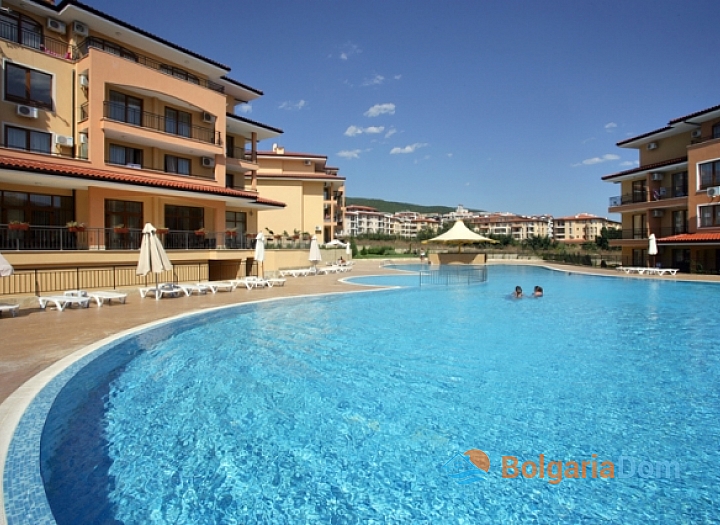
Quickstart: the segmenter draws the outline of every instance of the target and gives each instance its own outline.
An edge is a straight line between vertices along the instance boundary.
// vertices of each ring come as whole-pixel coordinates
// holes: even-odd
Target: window
[[[72,197],[68,196],[50,195],[9,191],[0,191],[0,223],[7,223],[11,221],[28,222],[34,225],[43,226],[63,226],[73,219],[74,209],[74,201]]]
[[[4,11],[0,13],[0,38],[37,49],[41,49],[42,39],[42,26],[34,20],[26,16],[12,12]]]
[[[114,91],[110,91],[109,118],[118,121],[140,126],[142,125],[142,118],[143,110],[142,101],[143,100]]]
[[[712,128],[712,137],[713,139],[720,138],[720,123],[716,123],[718,124],[714,124]]]
[[[687,172],[683,172],[679,173],[672,174],[672,197],[683,197],[687,196],[688,191],[688,185]]]
[[[191,137],[191,117],[190,113],[180,111],[170,108],[165,108],[165,132],[187,137]]]
[[[105,200],[105,223],[106,227],[111,228],[118,225],[123,225],[128,228],[141,229],[143,225],[143,206],[142,202],[114,200]]]
[[[7,62],[5,65],[5,100],[51,109],[52,109],[52,75],[24,67],[13,63]]]
[[[638,180],[632,182],[632,202],[645,202],[647,199],[647,184],[645,180]]]
[[[190,169],[191,163],[190,159],[182,158],[170,155],[165,155],[165,172],[178,174],[185,175],[190,175]]]
[[[673,226],[672,234],[674,235],[687,233],[687,210],[680,210],[672,212],[672,222]]]
[[[51,134],[49,133],[8,126],[5,129],[5,143],[7,147],[12,148],[41,153],[51,153]]]
[[[711,227],[720,226],[720,206],[703,206],[699,208],[699,215],[700,227]]]
[[[110,144],[110,151],[109,149],[110,157],[109,162],[113,164],[126,165],[131,164],[141,166],[143,165],[143,150],[129,147],[126,147],[114,144]]]
[[[646,225],[647,220],[645,214],[632,215],[633,235],[632,239],[643,239],[647,238]]]
[[[165,207],[165,226],[174,231],[193,231],[204,227],[204,209],[199,207],[194,207],[167,205]]]
[[[720,185],[720,161],[714,161],[712,162],[704,163],[699,165],[700,181],[700,190],[705,189],[708,187]]]
[[[247,229],[246,227],[247,221],[247,216],[246,212],[230,211],[225,212],[226,217],[225,221],[226,229],[235,229],[238,235],[244,235]]]

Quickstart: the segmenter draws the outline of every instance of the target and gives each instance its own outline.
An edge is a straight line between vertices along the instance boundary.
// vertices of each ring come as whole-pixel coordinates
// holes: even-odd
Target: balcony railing
[[[4,20],[0,20],[0,39],[20,44],[24,46],[63,60],[74,60],[77,53],[77,49],[65,42],[40,34],[36,32],[24,29],[19,30],[17,25]]]
[[[244,148],[234,147],[235,148],[227,147],[226,152],[227,157],[235,159],[250,161],[252,162],[253,158],[252,151],[245,150]]]
[[[621,230],[621,236],[617,236],[617,234],[612,238],[617,239],[629,240],[634,239],[648,239],[648,232],[646,228],[635,228],[633,229],[625,229]]]
[[[625,194],[620,196],[610,197],[609,202],[609,207],[615,207],[628,204],[636,203],[647,202],[647,198],[648,194],[647,191],[638,191],[629,194]]]
[[[179,75],[179,70],[173,69],[168,65],[146,56],[135,53],[127,52],[122,52],[118,56],[145,66],[184,81],[201,86],[220,93],[224,93],[224,87],[212,81],[199,78],[189,73],[183,75]],[[87,55],[89,48],[92,48],[112,53],[112,52],[105,49],[106,43],[96,40],[92,38],[88,38],[79,45],[77,53],[79,59]]]
[[[215,178],[214,173],[209,174],[187,173],[178,173],[166,171],[164,166],[159,166],[147,163],[137,164],[117,164],[107,160],[106,163],[111,166],[126,167],[124,168],[150,170],[160,172],[164,174],[185,177],[191,177],[200,178],[208,180],[214,180]]]
[[[105,101],[104,104],[104,117],[110,120],[144,128],[150,129],[204,142],[212,144],[221,144],[220,132],[209,128],[187,124],[175,119],[168,119],[164,116],[152,113],[137,110],[121,104]]]

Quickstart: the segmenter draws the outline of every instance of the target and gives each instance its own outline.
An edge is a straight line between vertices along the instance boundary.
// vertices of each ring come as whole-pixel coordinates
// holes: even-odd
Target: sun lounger
[[[174,297],[178,297],[181,293],[185,293],[186,296],[190,295],[177,285],[169,283],[165,283],[157,286],[143,287],[139,288],[139,292],[142,298],[144,298],[148,295],[153,295],[157,301],[164,296]]]
[[[74,290],[69,290],[64,292],[64,296],[86,297],[91,301],[95,301],[97,306],[101,307],[106,300],[110,304],[113,299],[117,299],[120,303],[124,304],[126,301],[127,293],[112,291],[96,291]]]
[[[89,307],[90,298],[88,297],[64,295],[58,296],[42,296],[38,297],[41,309],[45,309],[50,304],[54,305],[59,311],[63,311],[68,306],[77,305],[85,308]]]
[[[245,286],[249,290],[254,288],[267,287],[273,287],[268,280],[263,278],[252,276],[248,276],[242,279],[237,279],[230,281],[236,284],[236,286]]]
[[[678,273],[678,269],[668,268],[658,268],[654,271],[659,275],[666,275],[668,274],[674,276]]]
[[[234,291],[238,285],[233,281],[230,280],[226,281],[210,281],[199,283],[198,284],[202,286],[206,286],[214,295],[218,290],[229,291]]]
[[[267,279],[268,282],[270,287],[279,286],[284,286],[286,279],[282,278],[271,278]]]
[[[283,277],[287,276],[298,277],[302,277],[310,275],[314,270],[310,268],[304,268],[302,269],[289,269],[280,271],[280,276]]]
[[[12,304],[0,303],[0,316],[1,318],[3,312],[10,312],[14,318],[16,316],[19,309],[19,305],[15,304]]]
[[[193,291],[199,295],[201,294],[205,294],[212,289],[208,286],[203,284],[178,284],[177,286],[188,296],[192,295]]]

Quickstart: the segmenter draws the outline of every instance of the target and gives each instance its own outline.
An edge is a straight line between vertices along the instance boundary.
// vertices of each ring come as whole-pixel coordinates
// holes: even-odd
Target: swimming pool
[[[46,493],[58,523],[385,523],[517,523],[538,522],[696,523],[716,521],[720,424],[720,352],[716,343],[716,285],[581,276],[535,268],[490,267],[488,282],[468,287],[417,287],[416,275],[382,277],[382,284],[408,286],[403,289],[237,307],[174,322],[123,340],[76,366],[61,385],[42,433],[41,464]],[[490,459],[490,471],[459,478],[458,460],[469,449],[482,449]],[[585,477],[557,479],[547,463],[561,463],[571,476],[573,461],[589,464]],[[545,298],[512,300],[507,297],[518,283],[528,292],[536,283],[545,287]],[[529,475],[536,466],[535,476],[503,477],[501,465],[513,456]],[[601,465],[610,461],[635,475],[601,477]],[[6,499],[16,480],[5,469]],[[23,522],[8,511],[9,523]]]

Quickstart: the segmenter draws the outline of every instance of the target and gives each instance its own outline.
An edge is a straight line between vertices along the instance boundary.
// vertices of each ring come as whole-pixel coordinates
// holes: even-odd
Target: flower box
[[[226,236],[233,237],[234,237],[238,234],[237,233],[236,231],[229,231],[229,230],[225,232],[226,234]]]
[[[8,229],[11,230],[25,231],[29,229],[29,223],[21,223],[15,222],[17,223],[9,223],[8,225]]]
[[[115,227],[114,230],[115,233],[120,234],[125,234],[129,233],[129,228],[125,227]]]
[[[167,228],[157,228],[156,230],[156,234],[160,235],[164,235],[169,233],[169,229]]]
[[[68,226],[68,231],[74,233],[83,232],[85,231],[85,227],[83,226],[70,226],[69,228]]]

